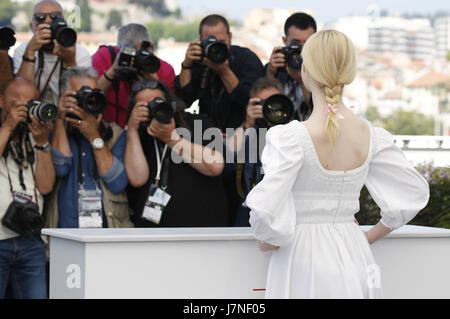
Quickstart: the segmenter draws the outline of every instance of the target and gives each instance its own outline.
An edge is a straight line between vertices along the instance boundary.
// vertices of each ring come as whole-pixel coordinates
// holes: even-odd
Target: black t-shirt
[[[206,67],[198,64],[194,64],[191,71],[192,75],[191,83],[182,88],[180,84],[179,76],[176,77],[175,84],[177,95],[189,106],[199,98],[199,108],[201,114],[205,114],[214,121],[215,125],[225,132],[226,128],[237,128],[244,122],[246,114],[246,106],[248,102],[250,89],[253,83],[259,78],[264,76],[264,69],[262,64],[256,54],[246,48],[232,45],[230,51],[229,65],[231,70],[239,80],[237,87],[230,93],[227,92],[219,76],[210,71],[204,76]],[[201,84],[204,79],[206,84],[204,89],[201,88]]]
[[[169,147],[162,165],[160,186],[168,182],[166,191],[172,197],[164,209],[159,226],[143,218],[142,213],[149,194],[150,186],[155,183],[157,165],[156,152],[154,142],[154,138],[147,134],[146,130],[141,130],[140,135],[143,148],[150,170],[150,178],[144,186],[137,188],[128,186],[128,194],[130,205],[135,214],[131,217],[137,228],[138,227],[226,227],[228,210],[223,183],[221,176],[215,177],[208,177],[198,172],[188,164],[183,162],[178,164],[173,161],[170,148]],[[194,120],[202,120],[202,135],[205,130],[215,125],[204,116],[184,113],[184,119],[191,133],[191,141],[194,141]],[[164,144],[157,140],[159,148],[159,154],[162,155]],[[208,145],[212,141],[202,139],[202,145]]]

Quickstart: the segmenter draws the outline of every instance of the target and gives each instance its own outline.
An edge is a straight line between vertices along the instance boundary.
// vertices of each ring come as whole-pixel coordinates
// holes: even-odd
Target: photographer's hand
[[[55,40],[53,40],[54,46],[53,54],[58,56],[62,61],[62,65],[66,70],[66,68],[75,67],[76,65],[76,45],[66,48],[62,46]]]
[[[215,73],[219,75],[228,93],[230,93],[238,86],[239,82],[239,80],[232,70],[230,69],[229,60],[226,60],[224,63],[220,64],[216,64],[212,62],[208,59],[204,57],[204,62],[206,66],[212,70]]]
[[[29,42],[25,52],[25,56],[28,58],[33,60],[35,52],[40,50],[43,46],[50,43],[51,41],[51,34],[50,25],[48,24],[41,24],[36,27],[36,31],[34,32],[33,36]]]
[[[29,129],[32,134],[37,146],[42,146],[48,143],[51,129],[51,122],[41,122],[32,116],[31,117],[31,123],[27,124]]]
[[[202,57],[202,53],[201,42],[198,40],[197,40],[190,42],[190,43],[186,52],[184,61],[183,61],[182,65],[189,68],[192,67],[193,62],[196,61],[200,61]]]
[[[2,125],[2,129],[4,129],[8,132],[11,133],[14,131],[18,124],[22,122],[25,123],[27,122],[28,114],[28,110],[26,106],[26,102],[22,101],[18,102],[16,102],[11,108],[5,120]]]
[[[58,108],[58,115],[57,119],[60,120],[65,121],[66,117],[66,113],[71,109],[69,108],[73,108],[77,107],[77,100],[72,96],[76,94],[76,92],[74,91],[68,91],[64,93],[63,93],[59,99]]]
[[[82,135],[91,143],[96,139],[100,137],[99,129],[99,125],[102,119],[102,114],[97,119],[91,114],[85,111],[78,106],[74,106],[76,107],[72,107],[67,111],[77,116],[79,120],[77,119],[66,117],[66,121],[71,125],[79,130]]]
[[[283,48],[281,47],[275,47],[272,52],[269,63],[267,68],[267,72],[266,74],[268,77],[275,78],[278,68],[284,68],[285,66],[285,57],[283,53],[279,52],[277,52]]]
[[[138,131],[140,123],[145,122],[149,122],[149,110],[147,106],[147,103],[143,102],[137,102],[132,111],[128,122],[128,132],[134,131]]]
[[[159,122],[155,119],[153,119],[147,129],[148,134],[159,139],[160,140],[164,143],[170,145],[168,146],[172,147],[174,143],[178,141],[178,139],[172,139],[172,134],[175,129],[175,123],[173,118],[172,118],[169,124],[164,124]]]
[[[244,124],[244,129],[247,129],[254,126],[255,124],[256,119],[261,118],[263,118],[262,105],[257,103],[261,102],[260,101],[260,99],[255,97],[250,99],[248,104],[246,114],[247,112],[246,120]]]

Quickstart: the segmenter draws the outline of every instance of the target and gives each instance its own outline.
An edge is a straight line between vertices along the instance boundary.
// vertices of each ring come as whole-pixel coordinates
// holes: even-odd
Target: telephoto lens
[[[15,32],[13,29],[7,26],[0,26],[0,50],[7,50],[11,47],[16,43],[16,40],[14,36]]]
[[[292,102],[286,95],[280,94],[275,94],[264,100],[260,102],[263,106],[263,116],[268,125],[273,126],[281,124],[285,124],[289,123],[292,119],[294,114],[294,107]]]
[[[34,117],[38,120],[43,122],[47,122],[52,121],[56,119],[58,113],[58,109],[54,104],[42,102],[38,100],[34,99],[28,102],[26,106],[27,106],[28,110],[28,116],[32,115]]]
[[[107,105],[107,100],[104,94],[101,90],[97,89],[93,89],[88,86],[84,86],[79,90],[78,90],[74,96],[79,106],[80,107],[97,118],[101,114],[102,114],[105,109]],[[72,113],[70,117],[76,118]]]
[[[76,31],[68,26],[66,22],[63,18],[55,18],[50,25],[50,28],[52,36],[52,43],[46,44],[43,48],[48,51],[53,51],[54,47],[53,40],[55,39],[62,46],[66,48],[74,46],[77,40],[77,35]]]
[[[203,55],[209,59],[212,62],[216,64],[222,64],[228,59],[229,55],[229,51],[227,46],[224,42],[220,41],[214,36],[209,36],[201,42],[201,46],[203,51]]]
[[[147,106],[150,112],[150,121],[154,118],[159,122],[163,124],[169,124],[174,115],[174,111],[172,106],[161,98],[160,97],[156,97],[156,98],[148,103]]]
[[[64,47],[70,47],[74,45],[75,45],[77,38],[77,33],[71,28],[67,26],[67,24],[64,19],[60,18],[56,18],[52,23],[51,26],[52,34],[52,38],[56,39],[59,44]]]

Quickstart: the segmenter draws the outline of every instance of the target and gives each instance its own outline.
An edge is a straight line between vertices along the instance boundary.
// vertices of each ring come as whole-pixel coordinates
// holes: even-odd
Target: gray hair
[[[118,32],[117,40],[117,44],[120,48],[123,44],[128,44],[136,46],[143,41],[147,41],[152,42],[152,39],[149,31],[144,25],[131,23],[121,27]]]
[[[61,80],[61,94],[72,89],[69,82],[73,77],[90,78],[92,78],[96,80],[98,79],[98,74],[96,70],[95,70],[91,67],[73,67],[64,71]]]

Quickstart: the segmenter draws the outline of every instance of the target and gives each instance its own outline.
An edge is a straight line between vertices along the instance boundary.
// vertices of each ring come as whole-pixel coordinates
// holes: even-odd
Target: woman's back
[[[334,145],[325,129],[325,124],[319,119],[311,119],[302,123],[307,129],[314,145],[318,157],[321,164],[325,169],[333,171],[347,171],[355,169],[361,166],[366,160],[369,154],[370,141],[371,139],[370,128],[364,120],[356,116],[348,109],[341,107],[340,109],[344,118],[339,120],[340,129],[340,133]]]

